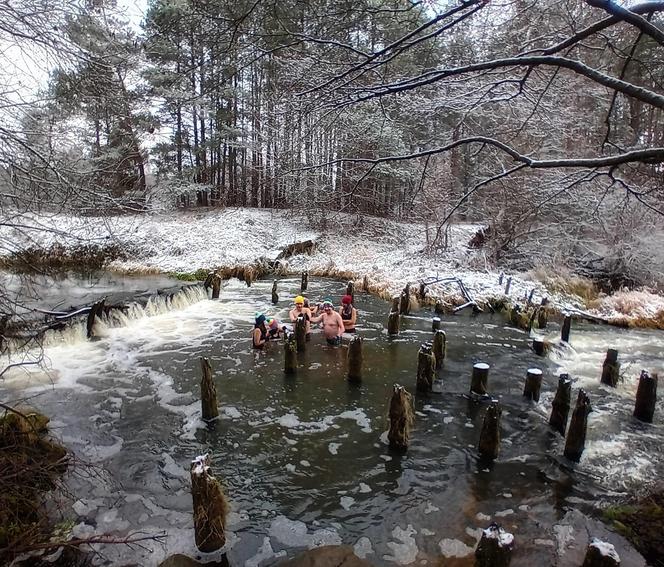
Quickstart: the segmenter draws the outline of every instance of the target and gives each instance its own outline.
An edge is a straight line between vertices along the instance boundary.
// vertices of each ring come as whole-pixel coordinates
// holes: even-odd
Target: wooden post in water
[[[393,296],[392,299],[391,312],[395,312],[399,313],[400,309],[400,296]]]
[[[474,567],[508,567],[510,563],[511,559],[512,550],[514,546],[514,538],[512,534],[507,532],[496,523],[492,523],[489,527],[483,530],[482,536],[475,551],[475,560]]]
[[[304,352],[306,347],[306,320],[304,315],[299,315],[295,322],[295,333],[297,348],[297,352]]]
[[[416,388],[418,392],[431,393],[435,374],[435,362],[431,346],[432,345],[423,342],[418,353],[418,362]]]
[[[582,567],[619,567],[621,563],[620,559],[613,545],[607,542],[602,541],[596,538],[592,538],[587,550]]]
[[[442,366],[446,353],[446,333],[442,330],[437,330],[434,335],[433,346],[432,351],[435,358],[435,367],[438,371]]]
[[[362,348],[362,339],[360,336],[354,335],[351,339],[349,343],[347,358],[348,366],[348,378],[350,382],[360,383],[362,379],[362,365],[363,361]]]
[[[277,280],[274,280],[272,288],[271,299],[273,304],[277,304],[279,300],[279,297],[277,291]]]
[[[412,396],[401,386],[396,383],[393,387],[393,392],[390,400],[389,411],[389,417],[390,425],[388,433],[389,446],[393,449],[404,451],[408,448],[411,428],[414,421],[414,415],[412,407]]]
[[[547,351],[547,346],[543,338],[537,337],[533,339],[532,347],[535,353],[540,356],[545,356]]]
[[[552,428],[560,433],[564,438],[567,425],[567,421],[571,404],[571,380],[568,374],[562,373],[559,377],[558,386],[555,397],[552,403],[552,407],[549,424]]]
[[[601,378],[601,383],[614,387],[616,387],[619,379],[620,364],[618,361],[618,351],[615,349],[608,349],[603,366]]]
[[[591,410],[589,398],[584,390],[580,388],[575,408],[573,412],[566,440],[564,451],[565,457],[576,462],[579,462],[585,447],[585,443],[587,426],[587,417]]]
[[[420,300],[423,302],[426,296],[426,284],[422,282],[420,282],[419,291],[418,295],[419,295]]]
[[[505,288],[505,295],[509,295],[509,293],[512,281],[512,276],[508,277]]]
[[[94,335],[94,324],[97,317],[101,317],[104,309],[105,299],[104,298],[92,305],[87,317],[86,326],[86,335],[88,339],[92,338]]]
[[[290,375],[297,373],[297,354],[298,346],[295,332],[288,332],[285,334],[284,349],[284,370],[285,374]]]
[[[362,285],[364,293],[369,291],[369,283],[368,276],[365,274],[363,278],[363,285]]]
[[[399,310],[401,314],[408,315],[410,311],[410,284],[408,283],[404,288],[400,296],[400,308]]]
[[[214,299],[218,299],[220,295],[221,279],[219,275],[215,273],[212,277],[211,283],[212,285],[212,294],[211,298]]]
[[[547,327],[548,319],[548,308],[547,306],[548,302],[548,298],[543,298],[540,306],[538,310],[538,329],[544,329]]]
[[[535,368],[528,368],[523,392],[523,396],[532,401],[538,402],[540,398],[540,392],[542,381],[542,370]]]
[[[391,310],[388,317],[388,335],[395,335],[399,334],[400,320],[399,312],[400,300],[399,296],[393,296],[392,301]]]
[[[532,300],[534,293],[535,289],[533,288],[530,292],[527,298],[527,303],[529,306],[532,302]]]
[[[486,459],[494,460],[498,457],[500,446],[500,423],[502,411],[498,403],[491,403],[487,409],[484,418],[480,436],[478,448],[480,456]]]
[[[201,391],[202,419],[205,421],[209,421],[219,417],[218,409],[216,388],[212,376],[212,369],[208,359],[201,357],[200,362],[202,372]]]
[[[307,271],[303,271],[301,277],[301,292],[303,292],[307,290],[308,284],[308,273]]]
[[[225,532],[226,518],[229,507],[220,484],[215,477],[210,474],[210,460],[207,454],[198,457],[192,461],[190,471],[192,487],[193,515],[196,545],[200,551],[207,553],[216,551],[224,546],[226,539]]]
[[[564,319],[561,331],[561,341],[569,343],[570,334],[571,328],[572,317],[570,315],[566,315]]]
[[[498,281],[499,285],[501,285],[503,284],[504,274],[502,271],[499,276],[499,280]]]
[[[441,323],[441,319],[438,317],[433,317],[432,322],[432,329],[434,332],[440,329]]]
[[[350,280],[347,284],[346,291],[346,295],[350,295],[353,299],[353,303],[354,301],[354,283],[351,281]]]
[[[470,392],[480,395],[487,395],[488,377],[490,366],[487,364],[482,362],[474,364],[471,381]]]
[[[657,394],[658,375],[655,373],[651,376],[646,370],[642,370],[640,376],[636,396],[635,408],[633,415],[640,420],[648,423],[652,423],[655,409]]]

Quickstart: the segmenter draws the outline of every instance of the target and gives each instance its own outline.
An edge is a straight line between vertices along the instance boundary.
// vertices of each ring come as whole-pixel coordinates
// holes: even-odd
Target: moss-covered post
[[[426,343],[422,344],[418,353],[418,363],[416,388],[418,392],[426,393],[430,393],[432,390],[435,373],[435,360],[432,351],[431,345]]]
[[[490,366],[488,364],[480,362],[473,365],[473,369],[470,388],[470,392],[480,395],[487,395],[488,378]]]
[[[618,351],[615,349],[608,349],[603,365],[601,379],[601,383],[612,387],[616,387],[619,379],[620,364],[618,361]]]
[[[202,418],[205,421],[209,421],[219,417],[218,409],[216,388],[212,376],[212,369],[208,359],[201,357],[200,362],[202,371],[201,392]]]
[[[295,322],[295,332],[297,348],[297,352],[304,352],[306,348],[306,319],[304,315],[299,315]]]
[[[561,331],[561,341],[569,343],[572,319],[571,315],[566,315],[564,319]]]
[[[298,346],[295,332],[287,332],[285,336],[284,347],[284,373],[291,376],[297,372],[297,354]]]
[[[478,450],[481,457],[487,459],[494,460],[498,457],[500,446],[500,423],[502,411],[498,403],[492,403],[488,407],[484,417],[483,423],[480,435]]]
[[[648,423],[652,423],[655,409],[657,394],[658,375],[655,373],[651,376],[646,370],[642,370],[640,376],[637,390],[635,406],[633,416],[640,420]]]
[[[571,404],[571,380],[568,374],[562,373],[559,377],[557,390],[553,401],[549,424],[554,430],[558,432],[564,437],[567,425],[567,421]]]
[[[542,381],[542,370],[535,368],[528,368],[523,392],[523,396],[532,401],[538,402],[540,398],[540,392]]]
[[[308,284],[308,273],[307,271],[303,271],[301,277],[301,291],[303,292],[307,290]]]
[[[432,322],[432,331],[434,331],[434,332],[440,329],[441,323],[441,319],[438,317],[433,317]]]
[[[400,309],[399,307],[400,314],[408,315],[410,312],[410,284],[408,283],[404,288],[400,296]]]
[[[484,530],[475,552],[475,560],[474,567],[508,567],[511,560],[511,556],[514,545],[514,538],[512,534],[507,532],[496,523],[492,523],[489,527]]]
[[[388,434],[389,447],[396,450],[404,451],[408,448],[410,436],[410,432],[414,421],[414,415],[412,405],[412,396],[401,386],[395,383],[389,406],[389,418],[390,424]]]
[[[353,281],[349,281],[347,282],[346,291],[346,295],[350,295],[353,299],[353,303],[354,301],[354,285]]]
[[[596,538],[592,538],[588,546],[582,567],[619,567],[621,564],[620,558],[612,544],[600,540]]]
[[[575,462],[579,462],[585,447],[585,443],[587,426],[587,417],[591,410],[589,398],[584,390],[580,388],[577,400],[572,416],[567,436],[564,452],[565,457]]]
[[[434,335],[433,344],[433,354],[435,358],[435,367],[438,371],[442,366],[446,353],[446,333],[442,330],[437,330]]]
[[[277,284],[278,284],[277,280],[274,280],[272,288],[271,299],[271,300],[273,304],[277,304],[279,300],[279,297],[277,291]]]
[[[216,478],[210,474],[210,460],[207,454],[198,457],[192,461],[190,471],[192,487],[193,509],[193,515],[196,545],[200,551],[207,553],[216,551],[224,546],[226,539],[225,532],[226,518],[229,507],[220,484]]]
[[[351,338],[349,344],[347,357],[348,367],[348,381],[358,383],[362,381],[362,366],[363,362],[362,347],[362,338],[356,335]]]
[[[538,322],[538,329],[544,329],[547,327],[548,319],[548,298],[543,298],[540,306],[538,310],[538,316],[537,314]]]

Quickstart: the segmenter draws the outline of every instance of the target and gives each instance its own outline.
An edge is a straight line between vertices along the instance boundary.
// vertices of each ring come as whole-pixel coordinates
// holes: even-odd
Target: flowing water
[[[432,338],[430,310],[421,310],[402,319],[401,333],[394,339],[385,334],[387,302],[358,293],[359,332],[364,338],[364,380],[359,388],[345,381],[346,347],[329,347],[316,331],[293,378],[283,374],[283,345],[278,341],[264,351],[252,350],[250,334],[256,310],[285,319],[293,296],[299,292],[299,280],[291,278],[279,281],[280,304],[270,305],[271,281],[258,281],[250,288],[233,279],[224,286],[220,301],[208,300],[201,287],[193,286],[173,299],[158,299],[98,327],[100,339],[86,342],[81,328],[65,340],[51,340],[45,352],[45,368],[12,369],[0,382],[0,397],[5,403],[25,398],[52,418],[51,426],[67,446],[95,468],[72,475],[68,482],[77,498],[68,517],[75,521],[77,536],[96,532],[168,534],[164,543],[148,542],[142,547],[106,546],[97,563],[153,565],[176,551],[194,556],[189,464],[199,454],[210,453],[214,475],[222,480],[232,506],[226,550],[231,565],[265,566],[308,547],[343,542],[375,565],[440,564],[440,558],[471,553],[481,529],[495,520],[517,536],[512,566],[563,565],[557,554],[568,534],[560,523],[570,508],[588,513],[664,473],[660,446],[664,437],[662,403],[658,402],[653,425],[642,424],[631,417],[637,378],[641,369],[662,370],[664,334],[574,323],[569,348],[555,350],[550,358],[542,359],[530,351],[528,334],[509,326],[502,316],[465,313],[441,318],[448,342],[441,394],[415,396],[416,421],[409,450],[403,455],[390,451],[385,436],[387,407],[394,382],[414,393],[418,345]],[[588,389],[592,404],[586,450],[579,465],[562,458],[564,440],[546,425],[559,374],[563,370],[575,378],[573,400],[578,386]],[[472,364],[481,361],[490,363],[489,391],[503,406],[501,456],[492,464],[478,462],[477,444],[486,406],[467,399]],[[210,358],[222,416],[207,428],[200,418],[199,385],[201,356]],[[607,347],[619,349],[624,379],[615,390],[598,384],[602,361]],[[539,403],[528,402],[521,396],[527,368],[541,367],[545,377]],[[312,280],[307,295],[316,301],[330,295],[338,304],[345,287],[340,281]],[[546,333],[554,339],[560,331],[554,323]]]

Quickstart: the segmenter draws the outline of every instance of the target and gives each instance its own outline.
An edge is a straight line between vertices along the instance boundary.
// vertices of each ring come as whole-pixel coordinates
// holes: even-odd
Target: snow
[[[424,225],[398,222],[372,217],[330,213],[326,221],[329,228],[325,233],[307,225],[302,216],[279,210],[238,208],[201,209],[138,214],[110,217],[89,217],[79,218],[60,215],[24,219],[23,224],[33,224],[33,230],[23,228],[20,232],[6,226],[0,228],[0,236],[16,250],[31,246],[49,247],[55,244],[73,248],[84,244],[113,245],[126,252],[126,257],[112,262],[108,268],[121,272],[193,272],[197,270],[250,264],[261,258],[273,261],[287,245],[308,240],[316,241],[316,251],[310,255],[296,255],[285,261],[282,267],[289,272],[308,270],[311,274],[362,280],[366,276],[372,290],[386,297],[399,293],[407,283],[415,284],[423,278],[458,277],[477,302],[505,298],[505,282],[511,277],[509,301],[522,303],[534,289],[532,300],[536,303],[547,296],[551,306],[560,310],[581,310],[597,316],[626,321],[661,317],[664,312],[664,297],[648,291],[623,291],[596,301],[592,310],[588,310],[580,298],[547,290],[543,283],[531,280],[529,274],[506,273],[503,283],[499,283],[500,270],[489,269],[482,250],[471,249],[467,243],[482,225],[466,223],[451,226],[448,250],[433,257],[425,252],[426,232]],[[457,283],[440,283],[427,285],[427,296],[431,299],[457,305],[465,303]],[[7,254],[12,250],[6,249],[0,253]]]

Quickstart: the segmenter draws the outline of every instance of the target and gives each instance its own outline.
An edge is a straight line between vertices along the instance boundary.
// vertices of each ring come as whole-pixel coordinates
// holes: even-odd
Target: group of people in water
[[[311,325],[319,323],[322,325],[323,333],[329,346],[341,345],[343,333],[356,333],[357,310],[353,305],[353,297],[349,295],[344,295],[341,300],[341,305],[336,311],[331,298],[325,298],[322,302],[312,306],[304,296],[298,295],[294,300],[294,306],[289,312],[290,323],[295,324],[298,318],[304,316],[306,323],[307,341],[311,334]],[[286,329],[276,318],[269,318],[258,312],[255,317],[255,324],[252,334],[252,343],[254,348],[261,349],[269,340],[279,338]]]

